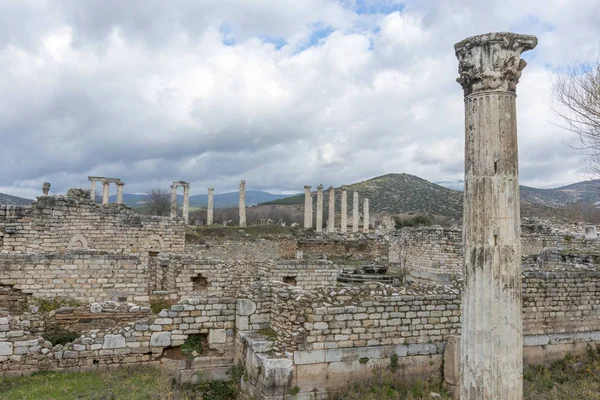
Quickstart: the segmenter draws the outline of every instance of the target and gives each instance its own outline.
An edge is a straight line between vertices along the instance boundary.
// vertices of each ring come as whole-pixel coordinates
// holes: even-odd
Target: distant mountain
[[[588,180],[553,189],[541,189],[525,186],[520,186],[521,199],[528,202],[548,206],[565,206],[579,202],[592,203],[600,203],[600,180]],[[435,183],[447,188],[460,191],[464,191],[464,181],[460,180],[454,181],[441,181]]]
[[[32,200],[0,193],[0,205],[29,205],[34,201]]]
[[[272,194],[262,191],[246,191],[246,206],[252,206],[261,203],[283,198],[290,195]],[[238,207],[239,192],[229,192],[231,193],[214,194],[214,208],[220,208]],[[139,194],[123,193],[123,202],[130,207],[142,207],[145,203],[146,194]],[[190,207],[207,207],[208,199],[208,194],[193,195],[189,197]],[[183,200],[183,195],[178,193],[178,204],[182,206]],[[116,194],[109,197],[111,202],[116,202]]]
[[[463,193],[459,191],[450,189],[409,174],[389,174],[365,181],[345,186],[348,191],[348,208],[352,208],[352,192],[356,190],[360,196],[360,209],[362,209],[362,198],[369,198],[371,213],[386,211],[392,214],[416,213],[440,215],[456,219],[462,217],[463,205]],[[522,200],[521,207],[522,216],[533,217],[556,217],[566,219],[573,218],[572,211],[555,207],[551,205],[537,204]],[[305,195],[301,194],[269,202],[265,204],[282,204],[292,205],[303,204]],[[339,188],[336,188],[336,209],[338,209],[340,202]],[[327,208],[327,194],[325,190],[324,208]]]
[[[369,198],[370,212],[380,212],[384,211],[394,214],[416,212],[414,213],[434,214],[457,218],[462,215],[462,194],[412,175],[403,174],[389,174],[358,183],[347,185],[349,208],[352,208],[352,191],[359,191],[360,209],[362,209],[362,198]],[[304,194],[273,201],[266,204],[301,204],[304,200]],[[336,188],[337,202],[339,203],[339,188]]]
[[[453,190],[459,191],[463,191],[464,189],[464,181],[462,180],[455,180],[453,181],[441,181],[433,182],[436,184],[447,188]]]

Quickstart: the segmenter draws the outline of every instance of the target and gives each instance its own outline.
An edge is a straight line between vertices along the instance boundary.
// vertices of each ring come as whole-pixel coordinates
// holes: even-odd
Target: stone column
[[[353,208],[352,212],[353,218],[352,232],[357,233],[359,229],[358,230],[359,220],[359,195],[357,191],[353,191]]]
[[[170,217],[172,218],[176,218],[177,214],[177,186],[172,184],[171,189],[171,202]]]
[[[342,187],[341,194],[341,225],[340,232],[343,234],[347,232],[347,191],[346,189]]]
[[[102,205],[110,204],[109,203],[109,184],[111,184],[107,181],[103,181],[103,186],[102,201]]]
[[[462,296],[461,373],[460,395],[462,400],[523,399],[522,364],[523,357],[520,220],[516,110],[516,86],[526,62],[520,58],[520,53],[535,48],[537,41],[536,37],[506,33],[491,33],[465,39],[454,46],[459,63],[459,82],[465,91],[465,176],[463,238],[464,247],[464,287]]]
[[[116,183],[117,189],[117,204],[123,204],[123,189],[124,183],[122,182],[118,182]]]
[[[246,227],[246,215],[245,194],[245,180],[242,180],[239,187],[239,226],[242,227]]]
[[[304,229],[308,229],[312,228],[313,213],[312,212],[312,195],[310,190],[312,186],[305,185],[307,186],[304,186],[305,191],[304,212]]]
[[[183,217],[186,225],[189,223],[189,192],[190,186],[188,183],[187,185],[183,185]]]
[[[43,196],[48,196],[49,192],[51,186],[49,182],[44,182],[42,188]]]
[[[328,211],[327,232],[329,233],[333,233],[335,229],[335,191],[334,189],[331,185],[328,190],[329,194]]]
[[[366,198],[363,201],[363,232],[365,233],[369,233],[369,223],[370,225],[369,216],[369,200],[370,199]]]
[[[96,184],[96,180],[92,179],[91,182],[91,200],[95,202],[96,200],[96,194],[95,190]]]
[[[214,198],[213,200],[214,192],[214,188],[208,188],[208,193],[207,214],[207,225],[212,225],[213,223],[213,218]]]
[[[323,186],[322,184],[317,186],[317,201],[316,222],[316,232],[322,232],[323,222]]]

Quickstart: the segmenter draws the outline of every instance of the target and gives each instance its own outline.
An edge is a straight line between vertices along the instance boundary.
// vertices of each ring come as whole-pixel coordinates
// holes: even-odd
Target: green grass
[[[333,400],[409,400],[430,399],[429,394],[433,392],[439,394],[442,399],[451,399],[450,395],[442,386],[442,380],[440,376],[436,375],[426,380],[418,380],[414,382],[407,382],[400,379],[391,372],[381,372],[374,376],[367,382],[356,382],[332,393],[330,399]]]
[[[39,307],[39,312],[46,313],[64,307],[78,307],[82,303],[75,299],[68,297],[55,297],[53,298],[34,298],[33,303]]]
[[[172,379],[163,371],[154,367],[142,367],[138,366],[113,370],[100,370],[96,372],[79,373],[75,372],[39,372],[27,377],[17,378],[0,379],[0,399],[5,400],[59,400],[68,399],[91,400],[190,400],[194,399],[227,400],[237,398],[237,387],[231,382],[214,381],[192,385],[181,385],[173,384]]]
[[[195,351],[197,355],[202,355],[208,346],[206,335],[198,334],[192,334],[191,336],[190,334],[181,347],[181,351],[183,355],[191,357]]]

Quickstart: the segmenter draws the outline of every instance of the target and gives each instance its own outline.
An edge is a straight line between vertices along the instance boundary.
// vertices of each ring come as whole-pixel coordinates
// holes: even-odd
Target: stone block
[[[250,330],[249,318],[246,316],[242,316],[236,315],[236,328],[241,331],[246,331]]]
[[[154,332],[151,337],[150,340],[150,346],[153,347],[167,347],[171,345],[171,332]]]
[[[324,363],[326,355],[326,350],[311,350],[307,351],[294,351],[294,364],[298,365]]]
[[[450,385],[460,385],[460,336],[448,336],[444,353],[444,382]]]
[[[256,304],[254,301],[247,299],[238,299],[236,303],[236,315],[241,316],[249,316],[253,314],[256,310]]]
[[[209,331],[208,340],[209,344],[218,343],[226,343],[227,338],[225,329],[210,329]]]
[[[109,334],[104,337],[103,349],[108,349],[123,348],[127,345],[126,344],[125,338],[121,335],[111,335]]]
[[[9,342],[0,342],[0,356],[8,356],[13,355],[13,344]]]

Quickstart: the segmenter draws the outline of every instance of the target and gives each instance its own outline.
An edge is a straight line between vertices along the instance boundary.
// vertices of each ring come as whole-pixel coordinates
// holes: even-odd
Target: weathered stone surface
[[[247,316],[251,315],[255,312],[257,307],[255,302],[251,300],[247,299],[238,299],[236,303],[236,315],[241,316]]]
[[[13,354],[13,344],[9,342],[0,342],[0,356],[9,356]]]
[[[122,348],[126,347],[125,338],[121,335],[115,335],[109,334],[104,337],[103,349],[111,349]]]
[[[155,332],[151,334],[150,342],[150,346],[155,347],[167,347],[171,345],[171,332]]]
[[[211,329],[209,332],[208,340],[209,344],[217,343],[219,344],[226,343],[227,338],[226,331],[225,329]]]

